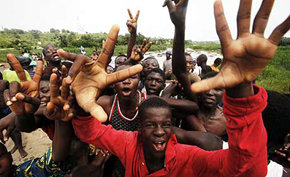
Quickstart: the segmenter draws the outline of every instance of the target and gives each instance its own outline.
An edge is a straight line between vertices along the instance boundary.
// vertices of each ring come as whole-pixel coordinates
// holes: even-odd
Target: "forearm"
[[[71,123],[72,122],[63,122],[59,120],[56,120],[55,123],[55,132],[52,144],[52,157],[55,162],[59,162],[64,160],[66,159],[68,155],[70,150],[71,142],[73,134],[73,129]]]
[[[131,34],[130,32],[129,42],[128,40],[127,55],[128,60],[129,59],[131,55],[132,51],[133,48],[136,42],[136,38],[137,36],[136,32],[132,32]]]
[[[17,129],[18,129],[23,132],[31,132],[35,130],[40,127],[38,125],[35,117],[34,114],[20,115],[17,116],[13,113],[16,118],[15,122]]]
[[[265,128],[263,124],[262,113],[267,104],[267,96],[266,91],[262,88],[255,87],[255,96],[254,94],[252,84],[243,84],[234,88],[225,90],[227,91],[224,97],[224,115],[228,118],[227,127],[227,131],[229,139],[229,149],[228,154],[224,160],[224,165],[223,172],[224,176],[228,176],[230,174],[238,174],[242,175],[251,174],[247,176],[265,176],[267,165],[267,137]],[[253,96],[246,96],[251,95]]]
[[[185,26],[177,26],[179,27],[175,27],[175,32],[173,45],[172,60],[172,70],[177,79],[182,85],[184,89],[184,91],[186,95],[190,95],[191,94],[190,87],[190,82],[187,76],[186,71],[186,64],[184,52],[184,46],[185,30]]]
[[[172,107],[181,111],[184,111],[188,113],[196,113],[199,109],[198,105],[195,102],[184,99],[178,99],[164,98],[160,97],[164,100]]]
[[[222,139],[217,136],[213,134],[197,131],[188,131],[175,127],[174,126],[173,130],[179,143],[197,146],[205,150],[209,150],[209,151],[222,149]]]

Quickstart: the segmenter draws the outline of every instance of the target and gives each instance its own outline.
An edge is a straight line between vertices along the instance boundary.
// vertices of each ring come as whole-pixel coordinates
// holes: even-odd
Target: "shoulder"
[[[100,97],[99,97],[97,101],[98,104],[103,107],[103,109],[107,112],[105,113],[109,114],[111,108],[114,100],[115,95],[110,96],[104,95]]]

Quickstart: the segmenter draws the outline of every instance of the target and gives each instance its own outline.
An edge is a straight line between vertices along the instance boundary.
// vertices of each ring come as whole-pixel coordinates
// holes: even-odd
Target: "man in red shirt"
[[[268,39],[263,38],[266,20],[270,13],[273,1],[264,0],[253,25],[253,33],[249,32],[250,17],[245,14],[250,14],[251,4],[246,0],[242,0],[238,15],[238,40],[233,40],[226,22],[221,1],[217,0],[214,5],[217,30],[221,43],[224,60],[221,72],[217,76],[193,84],[190,89],[195,92],[201,92],[215,88],[226,88],[223,100],[224,106],[224,113],[227,118],[227,131],[229,138],[229,149],[211,152],[205,151],[197,147],[177,143],[175,136],[172,132],[171,119],[171,113],[167,104],[158,98],[152,98],[143,102],[139,108],[139,114],[141,121],[139,130],[134,132],[118,131],[109,126],[102,125],[97,119],[105,122],[106,116],[102,109],[95,101],[99,96],[101,91],[106,85],[122,79],[141,71],[140,65],[125,69],[113,74],[106,74],[104,71],[114,47],[119,29],[116,25],[109,33],[109,41],[106,42],[107,56],[103,56],[95,63],[86,63],[78,74],[72,74],[73,81],[72,87],[77,99],[78,103],[82,108],[77,111],[78,117],[72,121],[76,135],[83,141],[103,148],[116,155],[122,162],[126,169],[126,176],[167,176],[171,177],[192,176],[241,176],[254,177],[265,176],[267,172],[267,150],[266,145],[267,137],[261,114],[266,105],[267,95],[263,88],[252,85],[252,81],[261,73],[274,55],[281,37],[290,29],[289,18],[275,29]],[[184,41],[185,17],[188,0],[180,0],[176,5],[170,0],[165,2],[169,10],[171,19],[176,28],[173,49],[173,63],[179,59],[180,73],[176,78],[181,79],[185,78]],[[63,51],[57,51],[62,57],[71,58],[83,58]],[[86,112],[96,116],[96,120]],[[89,94],[92,98],[88,101]]]

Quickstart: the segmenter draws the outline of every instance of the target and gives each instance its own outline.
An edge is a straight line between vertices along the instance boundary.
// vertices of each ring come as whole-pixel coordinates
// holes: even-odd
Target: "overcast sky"
[[[110,28],[114,23],[120,25],[120,34],[127,33],[126,21],[129,17],[127,12],[127,8],[131,9],[133,16],[135,16],[137,10],[141,10],[138,22],[138,32],[150,37],[158,37],[173,38],[174,29],[169,17],[167,8],[162,8],[163,0],[45,0],[1,0],[0,15],[0,29],[7,28],[15,28],[27,30],[35,29],[48,32],[50,28],[63,29],[67,29],[76,32],[87,32],[91,33],[102,32],[108,32]],[[189,0],[186,27],[186,39],[190,39],[196,41],[213,41],[218,40],[215,29],[215,24],[213,12],[213,6],[214,0]],[[266,31],[266,36],[270,35],[271,31],[289,15],[290,11],[290,0],[276,0],[270,18]],[[226,16],[234,38],[236,35],[236,18],[239,2],[238,0],[223,0]],[[252,20],[257,12],[262,0],[253,0],[252,15]],[[290,38],[290,31],[285,35]]]

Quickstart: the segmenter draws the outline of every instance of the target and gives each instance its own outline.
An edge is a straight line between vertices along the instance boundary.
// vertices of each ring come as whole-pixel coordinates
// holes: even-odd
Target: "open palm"
[[[74,64],[70,70],[69,73],[73,80],[72,84],[72,88],[76,96],[77,101],[80,107],[82,108],[100,121],[103,122],[107,120],[107,115],[104,111],[103,108],[96,103],[96,99],[100,96],[102,90],[108,85],[122,80],[128,77],[136,74],[142,71],[143,67],[139,64],[123,70],[110,74],[106,74],[105,70],[110,60],[113,53],[119,30],[119,26],[114,25],[111,29],[108,35],[104,48],[101,53],[97,61],[95,62],[91,60],[87,56],[68,53],[61,50],[58,51],[59,55],[65,58],[75,61]]]
[[[42,72],[42,62],[38,60],[37,64],[36,71],[34,75],[33,80],[27,80],[25,73],[22,67],[16,58],[13,54],[8,54],[7,57],[15,71],[16,71],[18,78],[19,76],[20,82],[19,87],[15,84],[11,83],[10,85],[10,89],[11,91],[12,89],[15,94],[18,92],[31,97],[36,99],[39,95],[39,83],[41,78]],[[10,99],[14,102],[13,103],[10,107],[17,115],[22,114],[32,113],[38,109],[39,108],[35,105],[27,103],[25,103],[21,100],[17,100],[17,96],[15,101],[15,99]],[[8,97],[13,97],[16,95],[11,95]]]
[[[252,33],[249,32],[250,24],[251,0],[241,0],[237,21],[238,33],[237,40],[233,40],[225,18],[222,4],[220,0],[215,2],[214,7],[217,33],[220,39],[224,58],[220,73],[215,77],[195,83],[191,86],[191,90],[195,92],[201,92],[209,90],[213,88],[228,88],[233,87],[243,82],[252,81],[260,74],[274,56],[278,44],[283,35],[289,30],[290,24],[290,19],[289,17],[273,31],[268,39],[264,39],[264,32],[273,4],[274,0],[264,0],[256,17],[254,23]]]

